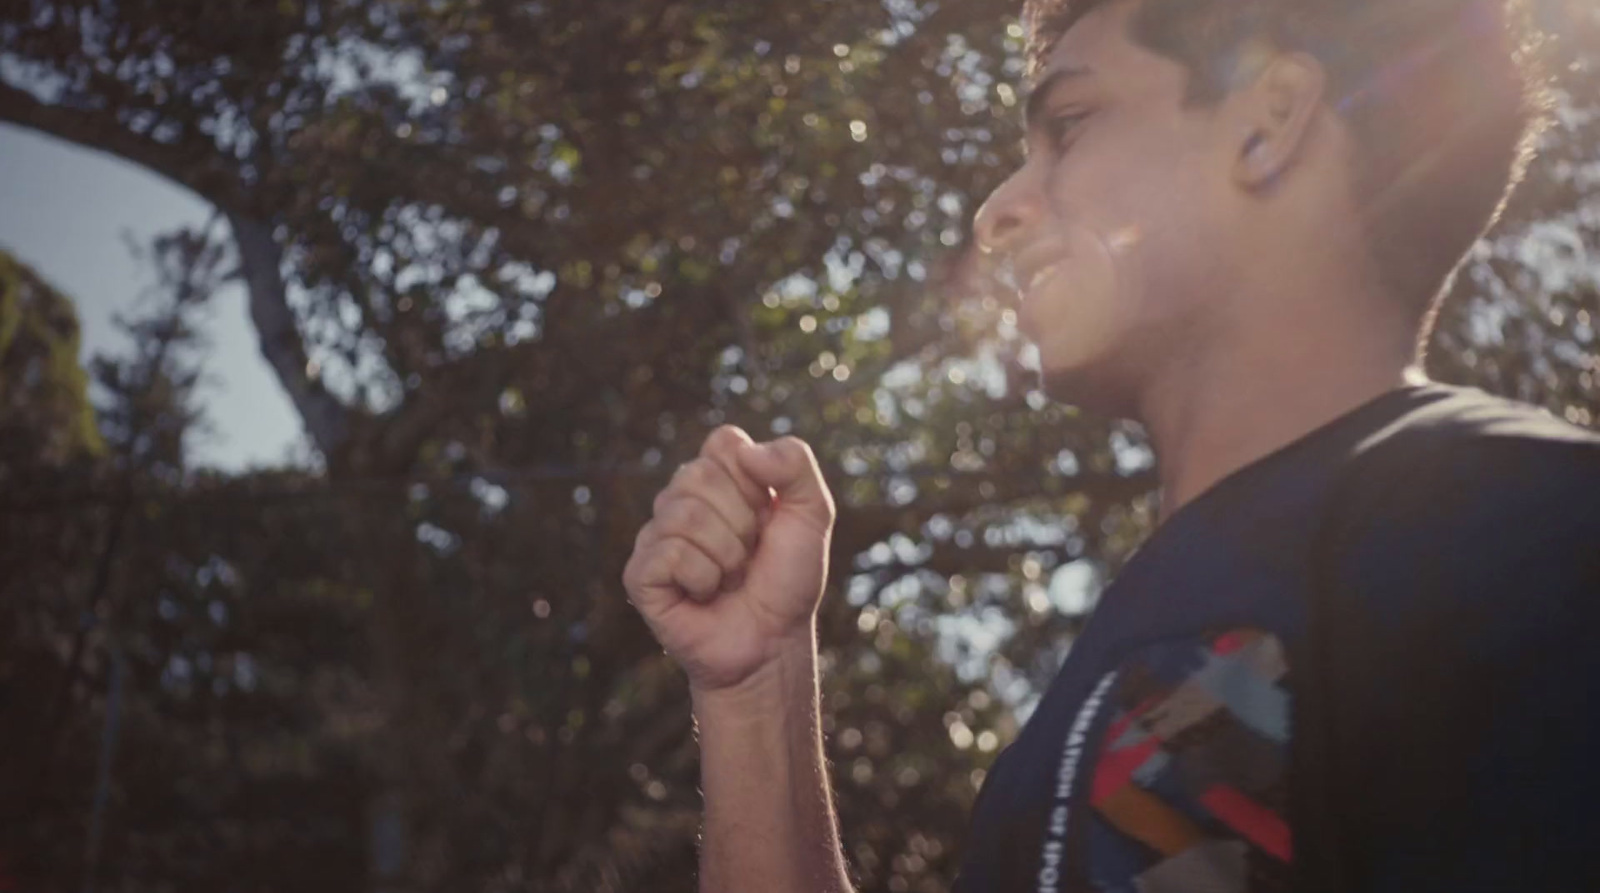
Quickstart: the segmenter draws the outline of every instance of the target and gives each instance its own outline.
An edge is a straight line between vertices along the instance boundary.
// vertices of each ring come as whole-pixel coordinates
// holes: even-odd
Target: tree
[[[78,362],[80,339],[78,322],[72,303],[9,253],[0,252],[0,450],[0,482],[49,466],[57,466],[97,453],[102,447],[87,395],[87,378]]]
[[[192,392],[199,378],[190,318],[217,287],[225,254],[205,232],[182,232],[158,238],[148,256],[158,274],[148,310],[121,324],[133,341],[131,355],[93,363],[103,397],[90,444],[69,462],[49,454],[8,462],[0,561],[6,569],[0,601],[0,691],[8,732],[7,758],[0,772],[0,868],[25,889],[52,889],[79,882],[131,889],[166,883],[196,889],[226,886],[242,876],[269,888],[345,890],[365,877],[365,808],[370,791],[351,724],[363,708],[359,676],[361,592],[338,577],[349,514],[311,503],[286,514],[255,498],[260,491],[316,490],[319,482],[295,471],[226,478],[188,471],[184,440],[197,421]],[[66,430],[88,409],[71,302],[35,279],[22,283],[28,312],[47,314],[60,343],[74,352],[71,364],[35,364],[35,369],[67,369],[67,382],[29,389],[15,401],[36,420],[63,405]],[[64,440],[39,420],[26,432],[49,445]]]
[[[167,502],[281,499],[285,516],[268,528],[222,511],[189,513],[237,545],[268,535],[280,548],[228,559],[245,591],[290,605],[328,591],[344,637],[295,660],[326,661],[360,693],[361,734],[339,739],[386,845],[364,855],[373,887],[689,890],[698,811],[695,757],[682,684],[622,599],[619,572],[655,492],[718,423],[738,422],[760,438],[793,430],[813,441],[842,508],[823,628],[829,743],[849,853],[865,890],[944,889],[978,777],[1076,631],[1097,586],[1148,529],[1148,460],[1136,430],[1048,405],[1013,368],[1014,319],[973,281],[965,223],[1014,161],[1021,29],[981,3],[483,3],[67,4],[30,0],[0,22],[13,80],[0,88],[0,118],[115,153],[197,191],[225,215],[264,351],[323,455],[323,477],[177,484]],[[1532,395],[1561,412],[1594,410],[1592,382],[1560,391],[1540,364],[1593,364],[1592,335],[1564,325],[1595,299],[1577,278],[1556,299],[1564,320],[1524,312],[1525,328],[1478,341],[1483,320],[1528,304],[1517,282],[1521,237],[1587,199],[1595,78],[1586,56],[1597,46],[1592,15],[1550,7],[1572,26],[1559,49],[1568,116],[1526,196],[1461,288],[1434,359],[1449,376]],[[151,855],[128,886],[200,876]],[[1564,222],[1581,243],[1593,227],[1581,213]],[[174,554],[157,539],[128,554]],[[279,586],[277,565],[303,569]]]
[[[94,425],[85,374],[78,364],[79,336],[77,316],[70,301],[10,254],[0,252],[0,430],[0,487],[9,496],[22,486],[56,486],[96,461],[105,447]],[[0,613],[0,693],[9,729],[22,730],[49,721],[51,696],[60,678],[54,671],[56,647],[70,636],[59,622],[62,612],[54,594],[58,587],[87,588],[91,576],[83,559],[91,547],[92,531],[8,514],[0,538],[0,566],[6,578],[4,608]],[[22,764],[40,765],[46,752],[44,738],[17,732],[10,737],[7,771],[0,773],[0,798],[9,829],[28,793],[27,776],[10,768]],[[0,844],[0,879],[10,873],[17,849]]]

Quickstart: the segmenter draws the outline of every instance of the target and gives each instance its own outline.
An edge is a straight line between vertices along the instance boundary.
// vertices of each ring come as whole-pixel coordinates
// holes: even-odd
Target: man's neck
[[[1226,477],[1388,391],[1426,379],[1413,363],[1410,344],[1376,342],[1371,331],[1340,330],[1335,322],[1332,330],[1299,325],[1300,341],[1292,337],[1256,338],[1207,353],[1147,388],[1140,402],[1140,416],[1158,457],[1161,492],[1160,523]]]

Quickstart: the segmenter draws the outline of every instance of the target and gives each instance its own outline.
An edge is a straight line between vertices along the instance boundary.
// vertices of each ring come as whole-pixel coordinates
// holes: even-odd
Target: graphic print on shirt
[[[1239,629],[1204,638],[1159,643],[1139,649],[1119,666],[1117,683],[1108,696],[1112,713],[1100,736],[1087,788],[1088,809],[1076,810],[1087,826],[1074,832],[1074,857],[1082,858],[1090,889],[1104,893],[1266,893],[1288,889],[1291,851],[1286,780],[1290,713],[1287,660],[1280,639],[1259,630]]]
[[[1059,893],[1064,873],[1062,864],[1071,814],[1070,807],[1077,776],[1089,735],[1107,695],[1117,677],[1117,672],[1113,671],[1104,675],[1080,707],[1068,731],[1056,773],[1053,799],[1041,852],[1037,881],[1037,893]]]

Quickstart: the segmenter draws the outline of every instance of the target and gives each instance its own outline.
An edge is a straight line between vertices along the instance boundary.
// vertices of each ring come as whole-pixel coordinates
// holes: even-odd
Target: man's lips
[[[1058,246],[1040,245],[1018,253],[1014,258],[1014,266],[1019,295],[1025,301],[1030,293],[1034,291],[1060,271],[1065,259],[1064,253]]]
[[[1032,272],[1028,277],[1021,290],[1022,297],[1025,301],[1029,294],[1056,275],[1063,266],[1063,262],[1055,262],[1044,266]]]

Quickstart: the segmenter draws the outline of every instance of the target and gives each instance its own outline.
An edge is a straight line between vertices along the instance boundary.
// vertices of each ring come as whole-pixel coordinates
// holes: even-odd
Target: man
[[[1025,163],[989,200],[974,222],[980,248],[1013,265],[1045,390],[1055,398],[1142,421],[1160,458],[1161,525],[1110,587],[1017,741],[999,757],[979,798],[958,886],[961,891],[1464,891],[1600,889],[1590,842],[1600,840],[1600,650],[1590,642],[1600,617],[1600,439],[1519,405],[1425,381],[1417,365],[1440,294],[1463,254],[1496,216],[1525,162],[1537,106],[1517,62],[1518,23],[1501,3],[1464,0],[1033,0],[1025,13],[1033,45]],[[701,887],[707,891],[848,891],[820,748],[813,615],[823,590],[834,505],[808,447],[792,437],[762,444],[724,427],[661,493],[624,576],[630,597],[689,676],[701,739],[706,814]]]

